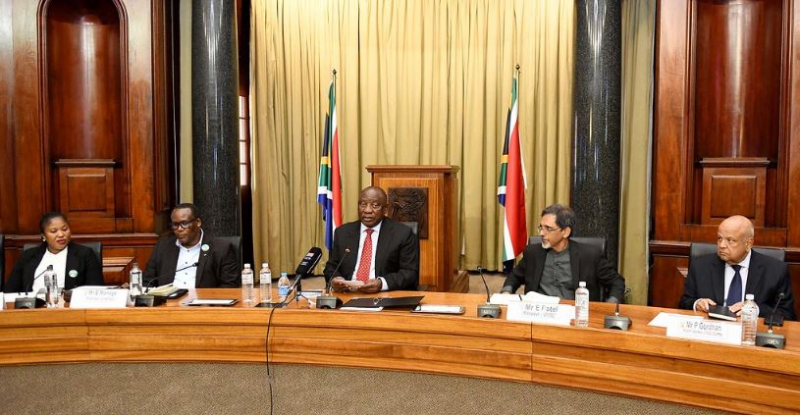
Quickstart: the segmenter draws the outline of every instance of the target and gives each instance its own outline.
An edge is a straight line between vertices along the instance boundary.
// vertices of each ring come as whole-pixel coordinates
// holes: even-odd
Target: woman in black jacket
[[[61,212],[51,212],[44,215],[39,222],[42,238],[42,244],[34,248],[25,250],[20,258],[15,264],[4,288],[5,292],[35,292],[44,287],[44,280],[42,276],[48,266],[52,265],[57,276],[59,287],[68,290],[83,285],[103,285],[102,267],[95,254],[90,248],[71,242],[71,231],[66,217]]]

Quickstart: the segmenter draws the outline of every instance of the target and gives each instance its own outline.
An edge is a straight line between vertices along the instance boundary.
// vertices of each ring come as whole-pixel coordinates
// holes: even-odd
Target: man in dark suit
[[[171,212],[171,226],[173,232],[159,238],[144,272],[145,285],[165,285],[171,283],[180,288],[197,288],[240,287],[241,283],[238,260],[234,248],[230,242],[215,238],[202,230],[202,221],[195,205],[187,203],[177,205]]]
[[[767,317],[776,304],[780,293],[785,294],[778,310],[786,319],[795,319],[792,288],[788,268],[785,263],[758,253],[751,249],[754,241],[754,229],[752,223],[744,216],[732,216],[723,221],[718,227],[717,246],[717,254],[712,254],[692,259],[680,303],[680,308],[708,312],[710,307],[722,304],[738,315],[742,308],[744,295],[753,294],[758,305],[761,317]]]
[[[543,294],[573,300],[580,281],[585,281],[590,294],[590,301],[619,302],[624,296],[625,285],[623,277],[618,274],[597,247],[569,240],[576,219],[574,212],[567,206],[556,204],[547,207],[542,212],[538,229],[542,239],[541,244],[527,246],[523,254],[523,258],[507,277],[501,292],[514,293],[524,283],[526,292],[534,291]],[[600,285],[606,288],[606,299],[601,299]]]
[[[417,238],[409,227],[385,217],[388,197],[380,187],[367,187],[361,191],[358,206],[359,221],[344,224],[335,230],[334,241],[324,272],[325,278],[331,282],[331,286],[335,291],[356,290],[366,293],[393,290],[416,290],[419,279],[419,246]]]

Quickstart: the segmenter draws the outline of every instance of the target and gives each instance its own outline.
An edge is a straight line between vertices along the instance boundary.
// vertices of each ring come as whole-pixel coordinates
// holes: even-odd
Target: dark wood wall
[[[6,12],[0,18],[0,97],[0,234],[6,234],[6,276],[24,243],[40,241],[38,220],[46,211],[59,210],[68,215],[76,241],[100,240],[104,245],[104,265],[113,282],[123,279],[126,267],[133,261],[146,262],[157,236],[165,228],[166,212],[175,201],[174,147],[176,119],[167,115],[176,108],[172,57],[177,51],[170,42],[176,19],[177,1],[123,0],[47,0],[24,2],[1,0]]]
[[[756,227],[755,245],[778,247],[786,250],[795,293],[800,293],[800,140],[800,38],[800,0],[662,0],[658,2],[656,53],[656,96],[654,113],[653,228],[650,245],[652,264],[650,276],[650,305],[676,308],[682,290],[690,242],[715,242],[717,226],[725,217],[738,214],[749,217]],[[800,301],[794,305],[800,313]]]

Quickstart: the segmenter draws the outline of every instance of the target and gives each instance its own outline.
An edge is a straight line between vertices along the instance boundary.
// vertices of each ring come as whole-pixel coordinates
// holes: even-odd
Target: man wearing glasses
[[[335,230],[333,246],[324,271],[326,281],[331,281],[331,287],[337,291],[358,291],[366,293],[394,290],[416,290],[419,279],[419,244],[417,238],[409,227],[385,217],[388,197],[382,188],[371,186],[362,190],[359,197],[358,212],[360,220],[342,225]]]
[[[202,222],[196,205],[185,203],[176,206],[171,213],[171,224],[172,232],[159,238],[144,272],[144,281],[147,286],[172,284],[177,288],[198,288],[239,287],[241,283],[238,261],[232,244],[227,241],[216,239],[202,230]]]
[[[604,256],[599,248],[570,240],[571,232],[576,220],[574,212],[567,206],[557,204],[546,207],[542,212],[538,229],[542,239],[541,245],[528,245],[523,254],[523,258],[508,276],[501,292],[513,293],[524,283],[526,292],[533,291],[543,294],[573,300],[579,281],[585,281],[590,294],[590,301],[605,301],[618,303],[624,296],[625,285],[623,277],[618,274]],[[605,288],[607,299],[601,299],[600,285]]]

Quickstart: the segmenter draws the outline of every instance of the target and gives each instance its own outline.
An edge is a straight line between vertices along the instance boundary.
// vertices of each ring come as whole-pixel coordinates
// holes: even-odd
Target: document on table
[[[679,314],[674,313],[660,312],[655,318],[648,323],[649,326],[660,327],[667,328],[669,324],[673,321],[681,321],[703,319],[705,318],[703,316],[699,316]]]
[[[490,304],[501,305],[508,305],[509,303],[523,301],[544,304],[558,304],[561,298],[557,297],[545,295],[532,291],[523,295],[503,293],[497,293],[492,295],[490,299]]]
[[[374,312],[378,312],[383,310],[383,307],[340,307],[339,311],[340,310],[345,311],[357,311]]]

